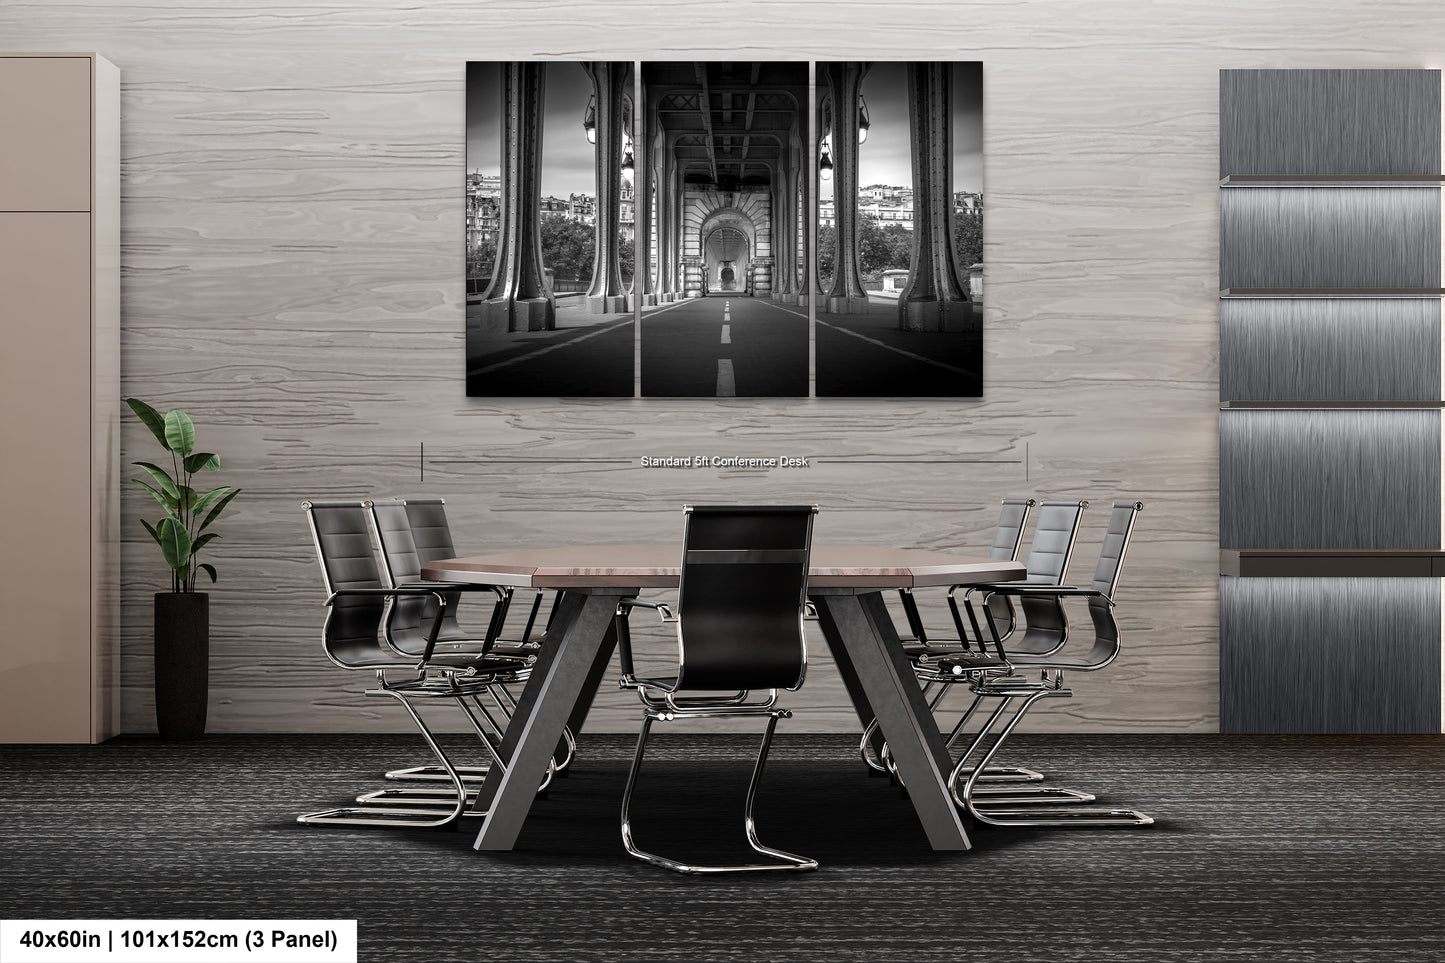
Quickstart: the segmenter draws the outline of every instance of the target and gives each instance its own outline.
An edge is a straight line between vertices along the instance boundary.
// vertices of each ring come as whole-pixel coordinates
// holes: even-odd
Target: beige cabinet
[[[0,317],[6,348],[0,355],[0,423],[5,465],[0,474],[0,527],[4,532],[0,572],[0,743],[87,743],[107,739],[118,732],[119,514],[119,76],[117,67],[95,54],[0,54],[0,269]]]

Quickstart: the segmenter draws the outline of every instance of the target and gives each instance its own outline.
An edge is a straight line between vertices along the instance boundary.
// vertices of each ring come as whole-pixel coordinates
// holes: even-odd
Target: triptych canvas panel
[[[468,63],[466,180],[467,392],[468,396],[683,397],[976,397],[982,395],[982,71],[980,63],[696,61],[674,62],[525,61]]]

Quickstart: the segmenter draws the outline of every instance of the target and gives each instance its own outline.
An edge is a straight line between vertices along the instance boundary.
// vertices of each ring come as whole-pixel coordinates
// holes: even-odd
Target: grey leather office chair
[[[956,801],[981,823],[1002,826],[1138,826],[1153,823],[1152,818],[1135,810],[1062,807],[1010,809],[998,798],[986,802],[976,797],[978,776],[1037,700],[1072,697],[1072,691],[1063,686],[1063,671],[1097,671],[1110,665],[1120,653],[1121,636],[1114,615],[1114,597],[1141,503],[1136,501],[1115,501],[1090,587],[1000,584],[994,591],[1011,595],[1027,610],[1030,603],[1049,602],[1049,606],[1033,606],[1037,611],[1051,613],[1068,599],[1085,599],[1094,631],[1090,649],[1081,656],[1065,655],[1060,646],[1032,653],[1029,647],[1004,646],[985,612],[987,651],[977,655],[941,659],[937,670],[969,684],[976,697],[968,712],[971,716],[983,698],[1000,700],[949,777]],[[1018,707],[971,770],[967,767],[1003,717],[1006,709],[1017,701]],[[1019,669],[1040,669],[1039,681],[1028,681],[1018,674]],[[970,622],[978,623],[973,607],[965,601]]]
[[[676,629],[679,649],[676,673],[672,678],[639,678],[635,674],[625,616],[618,622],[623,687],[636,688],[644,706],[644,718],[622,803],[621,832],[626,852],[637,858],[678,872],[693,873],[815,869],[817,861],[764,845],[758,839],[753,815],[754,801],[778,719],[792,715],[777,705],[779,690],[795,690],[803,684],[807,663],[803,624],[809,606],[806,595],[814,506],[689,506],[687,511],[677,613],[665,605],[633,599],[622,602],[622,616],[639,607],[651,608]],[[735,865],[702,865],[645,852],[635,844],[629,810],[652,723],[675,719],[766,714],[768,720],[746,796],[744,827],[751,849],[777,862]],[[767,696],[753,698],[758,690],[767,690]]]
[[[377,687],[366,695],[392,697],[402,705],[427,742],[453,786],[445,806],[409,805],[367,805],[326,810],[297,817],[301,823],[422,827],[450,826],[464,814],[468,796],[461,776],[412,704],[419,699],[448,699],[461,708],[497,765],[502,765],[473,706],[487,687],[521,678],[526,666],[520,659],[494,657],[488,652],[438,653],[435,641],[441,621],[433,617],[424,629],[422,651],[411,655],[391,649],[383,639],[382,625],[388,601],[431,599],[440,612],[446,600],[435,590],[421,586],[397,587],[385,586],[373,551],[367,510],[362,501],[317,501],[303,503],[321,568],[328,612],[323,631],[323,648],[330,661],[344,669],[376,672]]]

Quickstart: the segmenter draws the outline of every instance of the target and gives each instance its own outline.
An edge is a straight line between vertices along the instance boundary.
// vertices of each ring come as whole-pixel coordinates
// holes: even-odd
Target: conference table
[[[616,641],[613,618],[620,601],[648,588],[677,588],[682,550],[674,545],[590,545],[529,550],[435,561],[422,567],[424,580],[560,590],[544,643],[502,739],[499,754],[510,762],[504,771],[493,766],[478,792],[473,811],[487,813],[475,843],[476,850],[512,850],[565,727],[579,731],[611,660]],[[862,545],[814,545],[807,594],[818,610],[818,624],[862,725],[875,718],[933,850],[969,850],[969,839],[945,781],[953,765],[901,644],[883,597],[883,591],[1023,579],[1026,571],[1021,563],[930,551]]]

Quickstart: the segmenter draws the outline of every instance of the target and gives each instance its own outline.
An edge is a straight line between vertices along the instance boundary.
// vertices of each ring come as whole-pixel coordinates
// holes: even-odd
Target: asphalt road
[[[809,357],[808,320],[802,308],[784,308],[772,302],[738,295],[714,295],[662,307],[643,316],[641,340],[642,362],[641,388],[643,397],[807,397],[809,388],[808,367]]]

